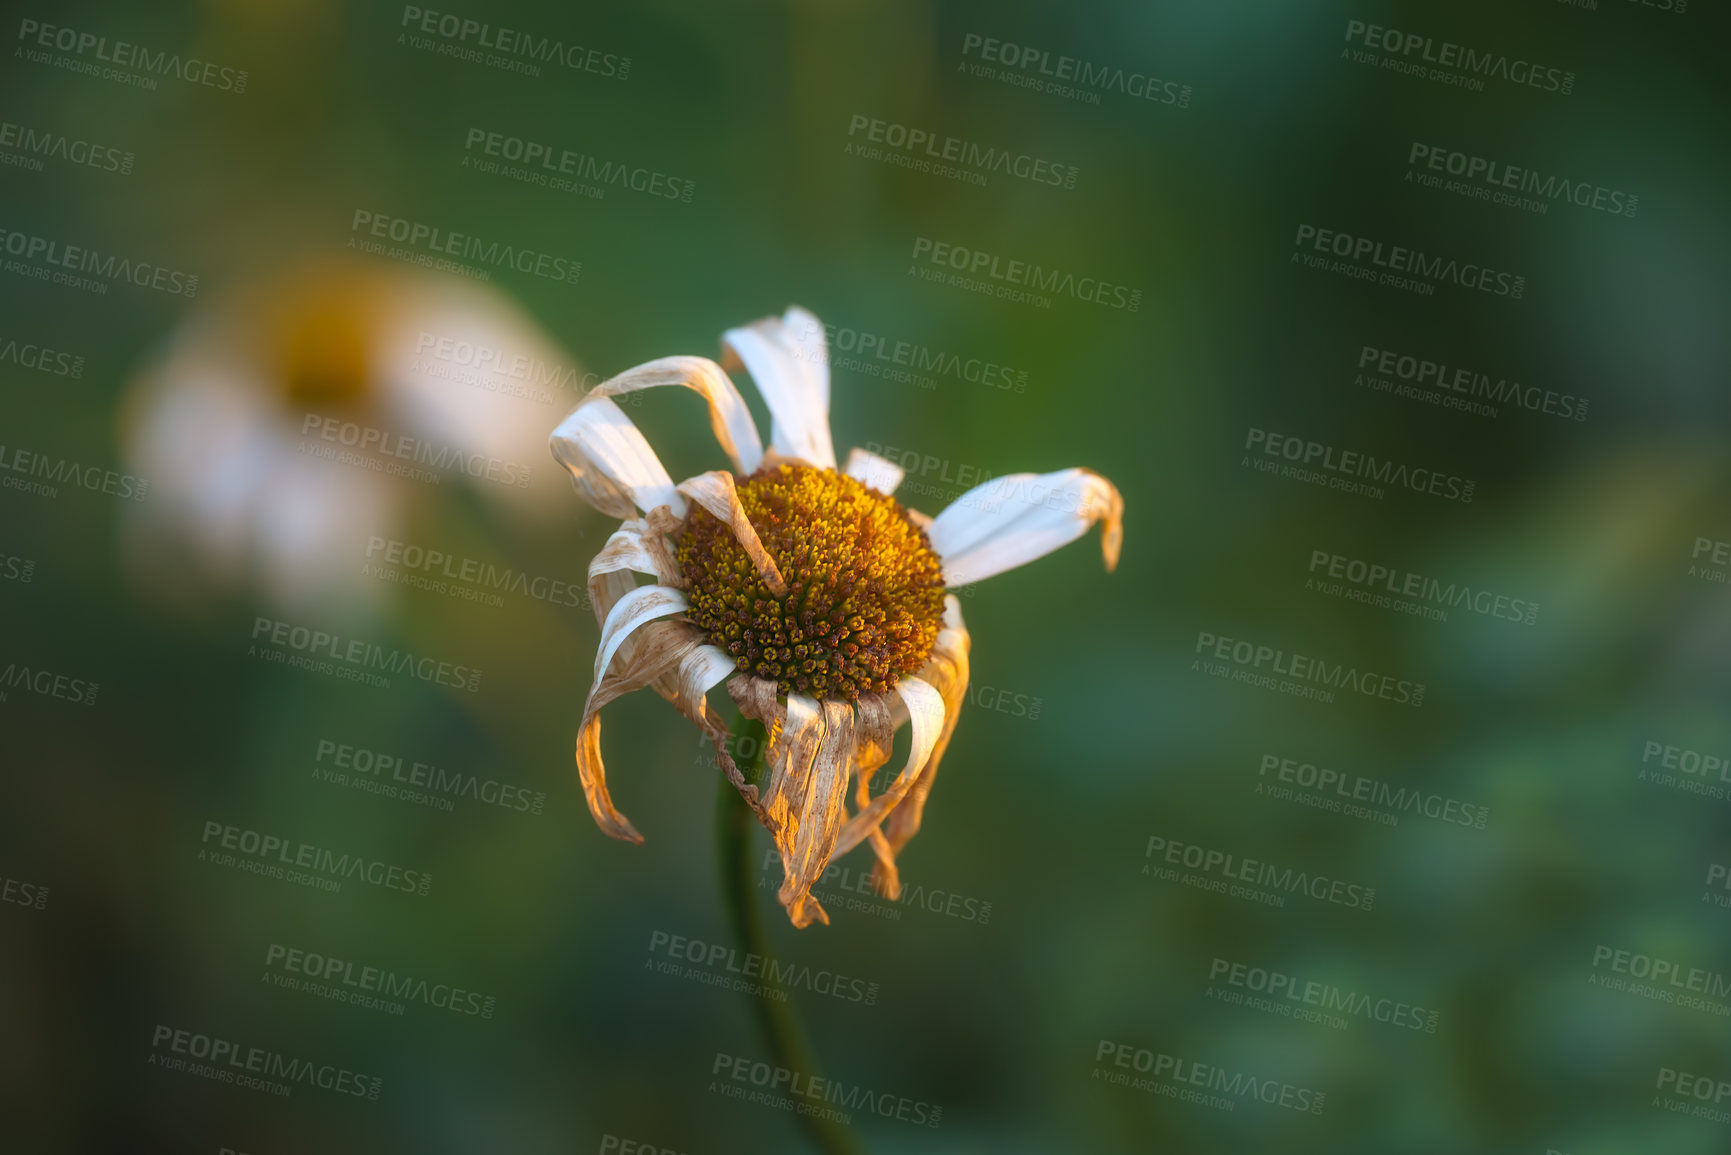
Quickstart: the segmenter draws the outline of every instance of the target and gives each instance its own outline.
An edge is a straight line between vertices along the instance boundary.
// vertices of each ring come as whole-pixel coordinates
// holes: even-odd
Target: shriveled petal
[[[635,588],[621,597],[609,612],[603,624],[595,667],[595,679],[598,684],[611,666],[621,646],[631,634],[644,624],[657,618],[685,612],[689,604],[681,591],[654,585]]]
[[[576,489],[599,511],[623,520],[633,517],[633,506],[645,513],[664,504],[678,517],[686,516],[686,505],[663,466],[633,422],[609,399],[602,397],[582,401],[557,427],[549,439],[553,456],[571,472]]]
[[[680,687],[675,703],[685,716],[701,725],[705,725],[707,693],[734,673],[736,667],[734,658],[718,647],[705,643],[697,647],[683,660],[679,674]]]
[[[723,367],[730,370],[745,367],[773,416],[771,445],[776,452],[821,468],[836,469],[836,460],[829,427],[829,371],[824,328],[810,312],[791,306],[781,318],[767,317],[740,328],[729,329],[723,336]]]
[[[1101,547],[1108,572],[1116,567],[1122,540],[1122,496],[1108,480],[1086,469],[1071,469],[1040,475],[1021,473],[995,478],[963,494],[935,518],[925,532],[942,560],[947,584],[952,588],[975,582],[1032,561],[1083,535],[1097,521],[1104,522]]]
[[[972,643],[962,619],[959,600],[953,595],[946,596],[945,627],[940,630],[929,659],[918,675],[941,696],[945,710],[942,727],[922,770],[899,803],[893,806],[882,826],[886,844],[880,847],[873,839],[880,860],[874,871],[874,881],[880,891],[893,897],[899,891],[893,859],[920,830],[924,807],[963,705],[969,680],[969,651]]]
[[[719,764],[727,778],[766,827],[773,831],[776,826],[760,800],[758,788],[746,781],[727,749],[729,730],[706,705],[706,693],[735,672],[735,660],[723,650],[711,644],[702,644],[693,648],[681,661],[677,676],[678,686],[674,701],[679,710],[711,737]]]
[[[863,694],[856,700],[856,762],[862,788],[866,785],[871,773],[886,762],[891,754],[894,736],[898,723],[884,697],[877,694]]]
[[[588,586],[592,608],[600,625],[621,596],[637,584],[629,577],[633,573],[645,574],[661,585],[676,589],[685,585],[676,560],[664,536],[679,524],[664,507],[659,507],[646,518],[624,521],[590,562],[588,569]]]
[[[845,471],[850,476],[872,489],[885,495],[892,495],[905,476],[905,471],[893,462],[876,454],[856,447],[850,450]]]
[[[815,920],[828,923],[828,915],[809,892],[830,861],[845,816],[847,784],[852,765],[854,730],[852,709],[846,702],[818,701],[795,694],[788,697],[786,728],[771,754],[777,759],[765,807],[777,825],[773,833],[786,873],[778,895],[795,927],[805,927]]]
[[[776,682],[746,674],[738,674],[727,682],[727,690],[743,715],[762,723],[773,739],[783,723],[786,710],[778,704]]]
[[[713,433],[737,470],[742,475],[754,472],[762,461],[763,451],[761,440],[748,408],[731,379],[719,365],[707,358],[692,356],[672,356],[651,361],[627,370],[595,387],[588,396],[592,398],[610,397],[648,388],[667,386],[684,386],[702,395],[708,404]]]
[[[575,759],[586,802],[598,827],[607,835],[618,840],[641,844],[644,837],[613,803],[606,781],[604,764],[600,749],[600,716],[598,712],[586,716],[580,728],[575,751]]]
[[[856,725],[856,804],[862,812],[871,805],[870,780],[873,771],[887,761],[892,751],[894,734],[909,718],[906,702],[899,694],[890,696],[866,695],[858,699]],[[880,893],[895,899],[900,895],[900,882],[893,851],[875,820],[863,829],[879,865],[874,870],[874,886]],[[860,831],[851,818],[838,841],[838,848],[844,843],[851,847]]]
[[[868,775],[862,762],[859,792],[863,808],[847,822],[835,845],[834,854],[839,855],[850,850],[876,830],[886,815],[901,802],[923,771],[946,722],[945,700],[930,684],[917,677],[904,677],[898,681],[895,691],[906,705],[910,720],[912,741],[908,759],[898,776],[877,798],[864,802]]]
[[[766,724],[767,734],[766,760],[770,770],[770,779],[765,795],[765,805],[780,823],[788,813],[797,813],[794,800],[798,796],[823,733],[823,713],[817,700],[804,695],[790,694],[780,712],[780,726]]]
[[[643,837],[613,803],[606,782],[604,765],[600,748],[600,710],[617,697],[645,687],[679,666],[690,652],[701,644],[700,633],[687,623],[660,621],[637,617],[615,621],[611,615],[608,623],[615,626],[615,641],[636,630],[631,646],[622,661],[598,676],[587,697],[576,745],[576,764],[587,803],[599,827],[611,837],[640,844]],[[642,593],[652,592],[655,587],[644,587]]]
[[[750,557],[767,587],[778,596],[786,596],[787,586],[774,560],[764,547],[739,498],[733,475],[725,471],[711,471],[689,479],[678,486],[679,492],[689,497],[719,520],[729,525],[735,538]]]

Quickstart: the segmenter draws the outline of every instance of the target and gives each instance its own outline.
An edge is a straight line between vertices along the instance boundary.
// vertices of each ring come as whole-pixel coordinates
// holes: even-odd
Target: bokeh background
[[[1128,506],[1122,565],[1104,575],[1093,538],[967,592],[975,686],[902,877],[960,904],[830,903],[833,925],[793,932],[763,890],[777,958],[877,984],[874,1003],[793,992],[824,1075],[943,1108],[938,1128],[854,1114],[871,1151],[1720,1152],[1728,1125],[1667,1108],[1661,1069],[1731,1080],[1731,1017],[1603,986],[1602,948],[1731,973],[1731,910],[1714,903],[1711,865],[1731,861],[1727,801],[1642,777],[1648,743],[1731,754],[1731,590],[1690,570],[1698,539],[1729,540],[1727,20],[1714,4],[1396,3],[1038,5],[881,3],[558,5],[512,2],[441,10],[631,58],[626,77],[546,66],[529,76],[415,47],[401,5],[308,3],[11,5],[0,118],[133,152],[128,175],[60,161],[0,167],[5,229],[153,260],[200,276],[195,299],[119,285],[100,295],[0,271],[0,337],[83,356],[77,377],[0,358],[0,444],[124,471],[130,397],[223,295],[326,253],[405,271],[347,248],[358,208],[580,259],[576,285],[496,269],[488,282],[587,375],[678,352],[714,356],[722,329],[800,303],[833,325],[1013,367],[1019,391],[940,374],[903,382],[837,364],[834,440],[918,454],[904,498],[934,513],[976,475],[1088,465],[1116,481]],[[69,485],[53,497],[0,489],[0,661],[101,683],[88,707],[12,686],[0,702],[0,875],[48,891],[43,906],[0,903],[0,1097],[11,1151],[613,1151],[630,1139],[687,1155],[808,1150],[793,1114],[718,1091],[715,1056],[767,1059],[748,995],[657,972],[656,934],[728,942],[716,868],[714,771],[690,726],[648,693],[610,706],[603,734],[618,801],[648,838],[636,849],[601,836],[585,811],[570,754],[598,634],[588,610],[515,595],[494,607],[367,577],[365,607],[278,609],[257,581],[206,594],[191,559],[145,580],[126,543],[136,503]],[[559,484],[528,514],[458,476],[418,488],[389,537],[576,583],[612,527]],[[1420,708],[1349,695],[1326,704],[1220,679],[1193,667],[1203,631],[1389,672],[1427,687]],[[260,614],[482,669],[474,694],[399,677],[387,691],[270,663],[248,653]],[[1519,301],[1441,284],[1429,297],[1301,266],[1293,239],[1305,222],[1524,274]],[[1379,500],[1262,473],[1244,464],[1248,429],[1270,429],[1474,479],[1470,504],[1394,489]],[[1378,392],[1354,381],[1364,345],[1413,353],[1589,400],[1582,422],[1508,406],[1482,417]],[[211,820],[431,872],[426,897],[349,883],[334,895],[199,860]],[[1553,202],[1542,215],[1406,182],[1411,145],[1423,141],[1639,195],[1633,218]],[[1531,627],[1456,609],[1437,622],[1307,590],[1316,549],[1513,595],[1541,606]],[[300,1087],[284,1098],[156,1066],[162,1024],[379,1076],[377,1100]],[[1573,71],[1569,95],[1493,81],[1473,92],[1343,57],[1354,19]],[[1279,908],[1144,874],[1151,835],[1375,887],[1371,911],[1292,896]],[[689,202],[610,188],[600,200],[465,167],[472,129],[541,141],[691,181]],[[1134,313],[1058,296],[1042,309],[915,276],[921,236],[1141,289]],[[322,739],[544,792],[540,814],[457,798],[449,811],[336,786],[314,774]],[[411,1002],[401,1016],[277,986],[265,961],[275,943],[490,995],[490,1019]],[[1484,830],[1404,814],[1391,826],[1257,792],[1267,754],[1489,808]],[[25,56],[27,19],[247,69],[244,93],[165,79],[151,92]],[[1073,189],[992,173],[981,185],[854,154],[860,115],[1075,166]],[[1221,1001],[1220,959],[1434,1010],[1434,1034],[1353,1016],[1343,1030]],[[1326,1093],[1320,1114],[1235,1097],[1231,1110],[1110,1083],[1104,1041]],[[977,35],[1186,85],[1183,106],[1103,90],[1096,103],[972,74]],[[653,395],[631,410],[676,476],[722,465],[695,401]],[[511,456],[554,481],[543,438],[578,393],[568,389]]]

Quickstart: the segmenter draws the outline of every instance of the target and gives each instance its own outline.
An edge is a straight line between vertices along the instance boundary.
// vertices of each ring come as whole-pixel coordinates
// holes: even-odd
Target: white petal
[[[893,494],[906,474],[902,468],[887,459],[863,449],[853,448],[849,454],[845,471],[851,477],[872,489],[887,496]]]
[[[782,456],[796,458],[821,468],[836,469],[836,460],[829,428],[829,375],[824,330],[815,317],[794,306],[782,318],[766,317],[745,327],[728,330],[723,336],[724,368],[745,367],[772,414],[772,448]]]
[[[596,386],[588,396],[595,398],[608,397],[659,386],[684,386],[702,395],[708,403],[712,430],[738,473],[745,475],[754,472],[761,464],[763,453],[761,439],[746,404],[726,372],[711,359],[692,356],[674,356],[659,359],[634,367]]]
[[[790,306],[784,313],[782,320],[784,338],[796,352],[801,362],[807,366],[819,392],[823,410],[827,414],[830,406],[831,388],[825,329],[817,317],[809,311],[799,306]]]
[[[595,665],[595,680],[599,683],[610,667],[616,653],[632,632],[648,621],[685,611],[689,607],[682,592],[658,586],[643,586],[626,593],[613,607],[602,627],[600,644]]]
[[[373,341],[372,364],[390,430],[407,430],[439,446],[442,461],[447,447],[513,464],[540,479],[536,468],[548,423],[572,403],[562,385],[575,386],[582,372],[524,310],[492,286],[444,280],[409,278],[395,285]],[[511,484],[476,486],[477,492],[514,501],[532,501],[544,491]],[[535,390],[527,397],[517,395],[527,384]]]
[[[622,523],[591,561],[587,572],[591,581],[601,574],[624,572],[642,573],[653,578],[659,585],[676,586],[681,582],[677,564],[662,535],[666,530],[642,519],[634,519]]]
[[[1083,535],[1097,521],[1103,521],[1102,548],[1107,570],[1115,569],[1121,544],[1122,497],[1107,479],[1085,469],[1070,469],[1042,475],[1022,473],[995,478],[963,494],[935,518],[925,532],[944,564],[946,583],[952,588],[975,582],[1032,561]]]
[[[283,448],[273,455],[273,467],[248,510],[261,585],[280,604],[298,608],[358,601],[378,590],[357,587],[357,557],[364,557],[370,539],[397,524],[405,495],[402,487],[371,471],[353,471],[337,464],[304,458]]]
[[[749,556],[766,586],[779,597],[787,595],[787,585],[774,560],[767,551],[750,521],[739,498],[733,475],[724,471],[712,471],[689,479],[678,486],[679,492],[691,498],[716,518],[729,526],[736,540]]]
[[[655,510],[647,518],[624,521],[590,562],[587,577],[591,606],[599,625],[623,595],[637,586],[631,574],[641,573],[651,577],[656,584],[677,588],[684,585],[676,561],[663,536],[678,523],[666,510]]]
[[[630,646],[617,650],[623,657],[621,664],[596,680],[587,696],[575,748],[575,761],[588,806],[599,827],[611,837],[640,844],[642,837],[611,801],[600,743],[601,708],[620,696],[657,683],[681,670],[684,660],[699,644],[697,629],[681,621],[648,621],[637,635],[629,639]],[[645,587],[644,593],[653,592],[653,587]]]
[[[946,596],[945,628],[940,631],[927,662],[920,672],[920,680],[930,685],[940,696],[945,706],[941,728],[927,760],[901,801],[889,811],[883,832],[871,834],[873,850],[879,860],[873,872],[874,885],[891,899],[899,895],[899,881],[894,858],[919,831],[923,818],[923,809],[956,726],[968,687],[970,638],[961,618],[959,598]],[[908,710],[913,703],[899,696],[890,700]]]
[[[694,708],[686,712],[691,716],[695,713],[695,707],[713,687],[737,672],[736,660],[722,649],[711,644],[702,644],[684,659],[680,672],[682,709],[689,706]]]
[[[664,467],[634,424],[610,399],[598,398],[580,403],[556,428],[549,441],[554,457],[570,471],[579,491],[600,511],[623,520],[632,517],[632,504],[645,513],[666,504],[676,516],[683,517],[687,508]]]
[[[834,855],[838,856],[851,849],[876,830],[887,813],[899,803],[923,771],[943,728],[946,715],[943,699],[936,689],[922,679],[912,676],[900,678],[894,690],[906,705],[911,726],[911,746],[907,762],[895,780],[847,823],[835,846]]]

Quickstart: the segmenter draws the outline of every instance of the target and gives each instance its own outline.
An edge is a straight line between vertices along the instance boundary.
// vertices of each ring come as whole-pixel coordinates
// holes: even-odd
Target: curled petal
[[[633,573],[645,574],[661,585],[676,589],[685,585],[676,560],[665,540],[665,535],[679,524],[664,507],[659,507],[646,518],[626,521],[611,535],[602,550],[591,560],[588,570],[588,586],[592,608],[600,625],[621,596],[637,584],[629,577]]]
[[[778,704],[776,682],[740,673],[728,681],[727,690],[742,713],[764,725],[772,739],[784,721],[786,711]]]
[[[731,370],[743,366],[749,373],[772,415],[772,447],[777,453],[821,468],[836,469],[836,460],[829,428],[829,367],[823,326],[811,313],[793,306],[781,318],[767,317],[741,328],[729,329],[723,336],[723,367]]]
[[[847,783],[851,769],[854,743],[853,709],[845,702],[817,701],[794,693],[788,699],[786,728],[770,754],[775,762],[766,808],[777,824],[773,833],[786,873],[778,894],[796,928],[807,926],[814,920],[828,922],[827,914],[809,892],[829,863],[845,816]]]
[[[735,538],[750,557],[767,587],[778,596],[786,596],[787,586],[774,560],[768,553],[751,523],[739,498],[733,475],[725,471],[711,471],[689,479],[678,486],[679,492],[689,497],[719,520],[729,525]]]
[[[707,728],[707,720],[713,720],[706,707],[706,695],[710,690],[733,674],[735,670],[735,659],[720,648],[706,643],[697,647],[683,659],[679,674],[679,689],[674,702],[686,717]]]
[[[905,476],[905,471],[893,462],[876,454],[856,447],[850,450],[845,471],[851,477],[870,488],[887,496],[892,495]]]
[[[765,826],[773,831],[774,824],[760,801],[757,786],[747,783],[727,749],[729,730],[707,707],[706,694],[734,672],[736,662],[726,652],[712,645],[703,644],[695,647],[682,658],[676,677],[677,689],[673,700],[681,712],[711,737],[719,764],[727,778]]]
[[[666,504],[677,517],[684,517],[687,508],[662,464],[634,424],[611,400],[601,397],[582,401],[559,425],[549,439],[553,456],[571,472],[576,489],[599,511],[623,520],[633,517],[633,506],[645,512]]]
[[[856,701],[856,804],[862,813],[871,805],[870,782],[872,772],[890,759],[895,731],[910,719],[906,702],[900,695],[883,696],[868,693]],[[900,883],[894,860],[894,853],[875,821],[864,829],[880,866],[874,881],[880,892],[893,898],[899,897]],[[837,856],[857,842],[860,831],[855,819],[850,819],[838,840]]]
[[[946,582],[952,588],[987,578],[1039,558],[1084,534],[1096,521],[1103,522],[1102,549],[1107,571],[1116,568],[1122,541],[1122,496],[1108,480],[1086,469],[1071,469],[1040,475],[1021,473],[995,478],[963,494],[935,518],[927,528],[928,538],[943,562]]]
[[[594,398],[612,397],[642,389],[665,386],[684,386],[702,395],[708,404],[712,430],[737,471],[742,475],[754,472],[762,461],[763,451],[761,440],[746,404],[732,381],[720,366],[708,358],[689,356],[674,356],[654,360],[627,370],[595,387],[587,396]]]
[[[576,744],[576,763],[585,798],[598,826],[611,837],[641,844],[642,836],[614,805],[608,790],[600,747],[600,710],[613,699],[651,684],[679,666],[689,652],[700,644],[699,632],[687,623],[652,620],[650,616],[629,613],[609,616],[610,631],[604,630],[603,645],[612,642],[613,657],[588,694]],[[644,587],[641,593],[653,593],[656,587]],[[620,648],[625,640],[632,642],[628,648]]]
[[[899,804],[922,773],[946,722],[945,700],[931,685],[917,677],[903,677],[894,689],[906,705],[912,728],[912,742],[907,762],[892,784],[876,798],[866,802],[868,773],[861,762],[859,793],[862,809],[847,822],[836,843],[834,853],[840,856],[877,831],[887,813]]]
[[[890,757],[897,722],[884,698],[876,694],[863,694],[856,700],[856,747],[855,760],[860,776],[860,784],[863,791],[872,772],[885,763]]]
[[[880,861],[874,871],[874,881],[880,891],[893,897],[899,891],[893,859],[919,831],[925,804],[957,722],[969,680],[970,637],[962,621],[959,600],[953,595],[946,596],[945,627],[940,631],[928,661],[919,674],[919,679],[929,684],[941,696],[945,709],[942,726],[924,766],[900,802],[892,807],[883,825],[884,846],[872,839]]]
[[[684,612],[689,607],[686,598],[680,591],[652,585],[636,588],[622,596],[609,612],[603,624],[595,667],[595,680],[598,685],[612,665],[616,655],[632,633],[645,623],[654,619]]]
[[[643,843],[643,837],[630,821],[614,805],[606,781],[604,765],[600,749],[600,717],[598,712],[586,716],[580,728],[576,744],[575,759],[586,802],[599,828],[610,837],[636,844]]]

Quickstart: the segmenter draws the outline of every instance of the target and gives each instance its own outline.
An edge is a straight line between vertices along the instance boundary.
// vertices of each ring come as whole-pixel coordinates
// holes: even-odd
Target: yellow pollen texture
[[[839,472],[783,463],[764,468],[736,485],[746,514],[788,585],[784,598],[771,592],[726,524],[696,506],[677,541],[677,557],[690,586],[688,619],[708,633],[710,641],[734,656],[738,670],[777,682],[780,695],[795,692],[821,699],[852,700],[862,694],[888,692],[903,674],[915,673],[926,661],[941,625],[945,590],[940,559],[900,503]]]

